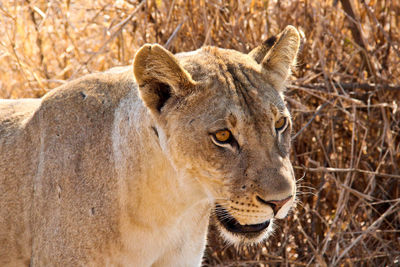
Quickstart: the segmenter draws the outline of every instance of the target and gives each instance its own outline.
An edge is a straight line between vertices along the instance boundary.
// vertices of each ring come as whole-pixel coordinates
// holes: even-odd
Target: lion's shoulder
[[[82,104],[91,106],[115,107],[124,96],[136,86],[133,78],[128,68],[124,67],[120,67],[118,72],[110,70],[105,72],[90,74],[69,82],[51,91],[43,97],[42,106],[44,107],[65,105],[67,107],[82,106]]]

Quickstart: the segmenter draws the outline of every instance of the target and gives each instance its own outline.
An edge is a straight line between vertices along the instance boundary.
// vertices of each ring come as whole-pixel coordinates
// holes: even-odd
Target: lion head
[[[296,185],[292,166],[289,159],[290,141],[292,122],[283,98],[284,88],[299,49],[299,35],[295,27],[289,26],[276,38],[271,39],[248,54],[214,47],[204,47],[193,52],[174,55],[158,45],[145,45],[137,52],[134,62],[134,74],[139,87],[139,95],[156,123],[154,128],[158,135],[161,148],[182,178],[182,182],[198,183],[204,189],[212,203],[218,227],[225,238],[232,243],[253,243],[265,239],[271,231],[274,218],[284,218],[295,203]]]

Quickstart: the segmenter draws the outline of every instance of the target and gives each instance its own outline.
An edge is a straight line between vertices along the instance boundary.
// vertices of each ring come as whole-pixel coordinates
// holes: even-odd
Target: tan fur
[[[260,47],[248,55],[231,50],[207,47],[191,52],[174,55],[157,45],[145,45],[136,54],[133,68],[120,68],[103,73],[89,75],[61,86],[38,100],[0,100],[0,266],[200,266],[205,245],[209,216],[218,212],[220,206],[241,225],[257,225],[271,219],[285,217],[294,202],[296,189],[292,168],[288,158],[291,122],[281,94],[298,50],[299,37],[295,28],[288,26],[272,47]],[[262,241],[271,232],[272,224],[260,232],[250,234],[240,234],[229,231],[217,219],[222,235],[231,243],[249,243]],[[217,145],[212,134],[221,129],[230,129],[235,139],[235,143]],[[287,130],[280,133],[275,128],[275,123],[282,115],[288,118]],[[274,212],[271,204],[287,198],[288,202]]]

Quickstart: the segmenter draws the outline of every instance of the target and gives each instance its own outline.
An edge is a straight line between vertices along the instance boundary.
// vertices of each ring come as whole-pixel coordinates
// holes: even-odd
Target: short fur
[[[289,156],[291,121],[282,97],[282,91],[299,48],[299,35],[294,27],[288,26],[276,41],[268,42],[247,55],[231,50],[207,47],[191,52],[174,55],[157,45],[145,45],[136,53],[133,68],[120,68],[103,73],[89,75],[53,90],[41,99],[19,100],[0,100],[0,266],[200,266],[205,245],[209,218],[216,205],[223,208],[242,225],[253,225],[277,218],[284,218],[295,201],[296,187]],[[231,232],[222,225],[223,219],[218,224],[222,234],[228,241],[236,244],[257,242],[267,237],[272,227],[251,235]],[[230,144],[218,145],[212,134],[222,129],[229,129],[235,139]],[[275,129],[275,122],[283,116],[287,118],[287,129],[281,132]],[[274,209],[274,204],[284,199],[289,199],[280,209]]]

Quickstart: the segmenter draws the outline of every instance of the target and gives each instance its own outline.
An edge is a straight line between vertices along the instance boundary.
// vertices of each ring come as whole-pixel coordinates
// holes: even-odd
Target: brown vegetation
[[[400,1],[382,0],[285,1],[253,0],[242,1],[202,0],[150,0],[142,2],[131,0],[69,1],[16,0],[0,2],[0,98],[39,97],[52,88],[86,73],[105,70],[114,66],[130,64],[137,49],[145,43],[160,43],[174,52],[194,50],[204,45],[213,45],[247,52],[269,36],[277,33],[288,24],[296,25],[303,35],[302,49],[292,85],[288,87],[287,98],[294,120],[294,132],[292,158],[300,185],[299,204],[289,219],[280,221],[275,235],[264,244],[252,247],[233,248],[223,243],[217,234],[211,230],[204,266],[217,266],[314,265],[327,266],[377,265],[388,266],[400,264],[400,43]]]

